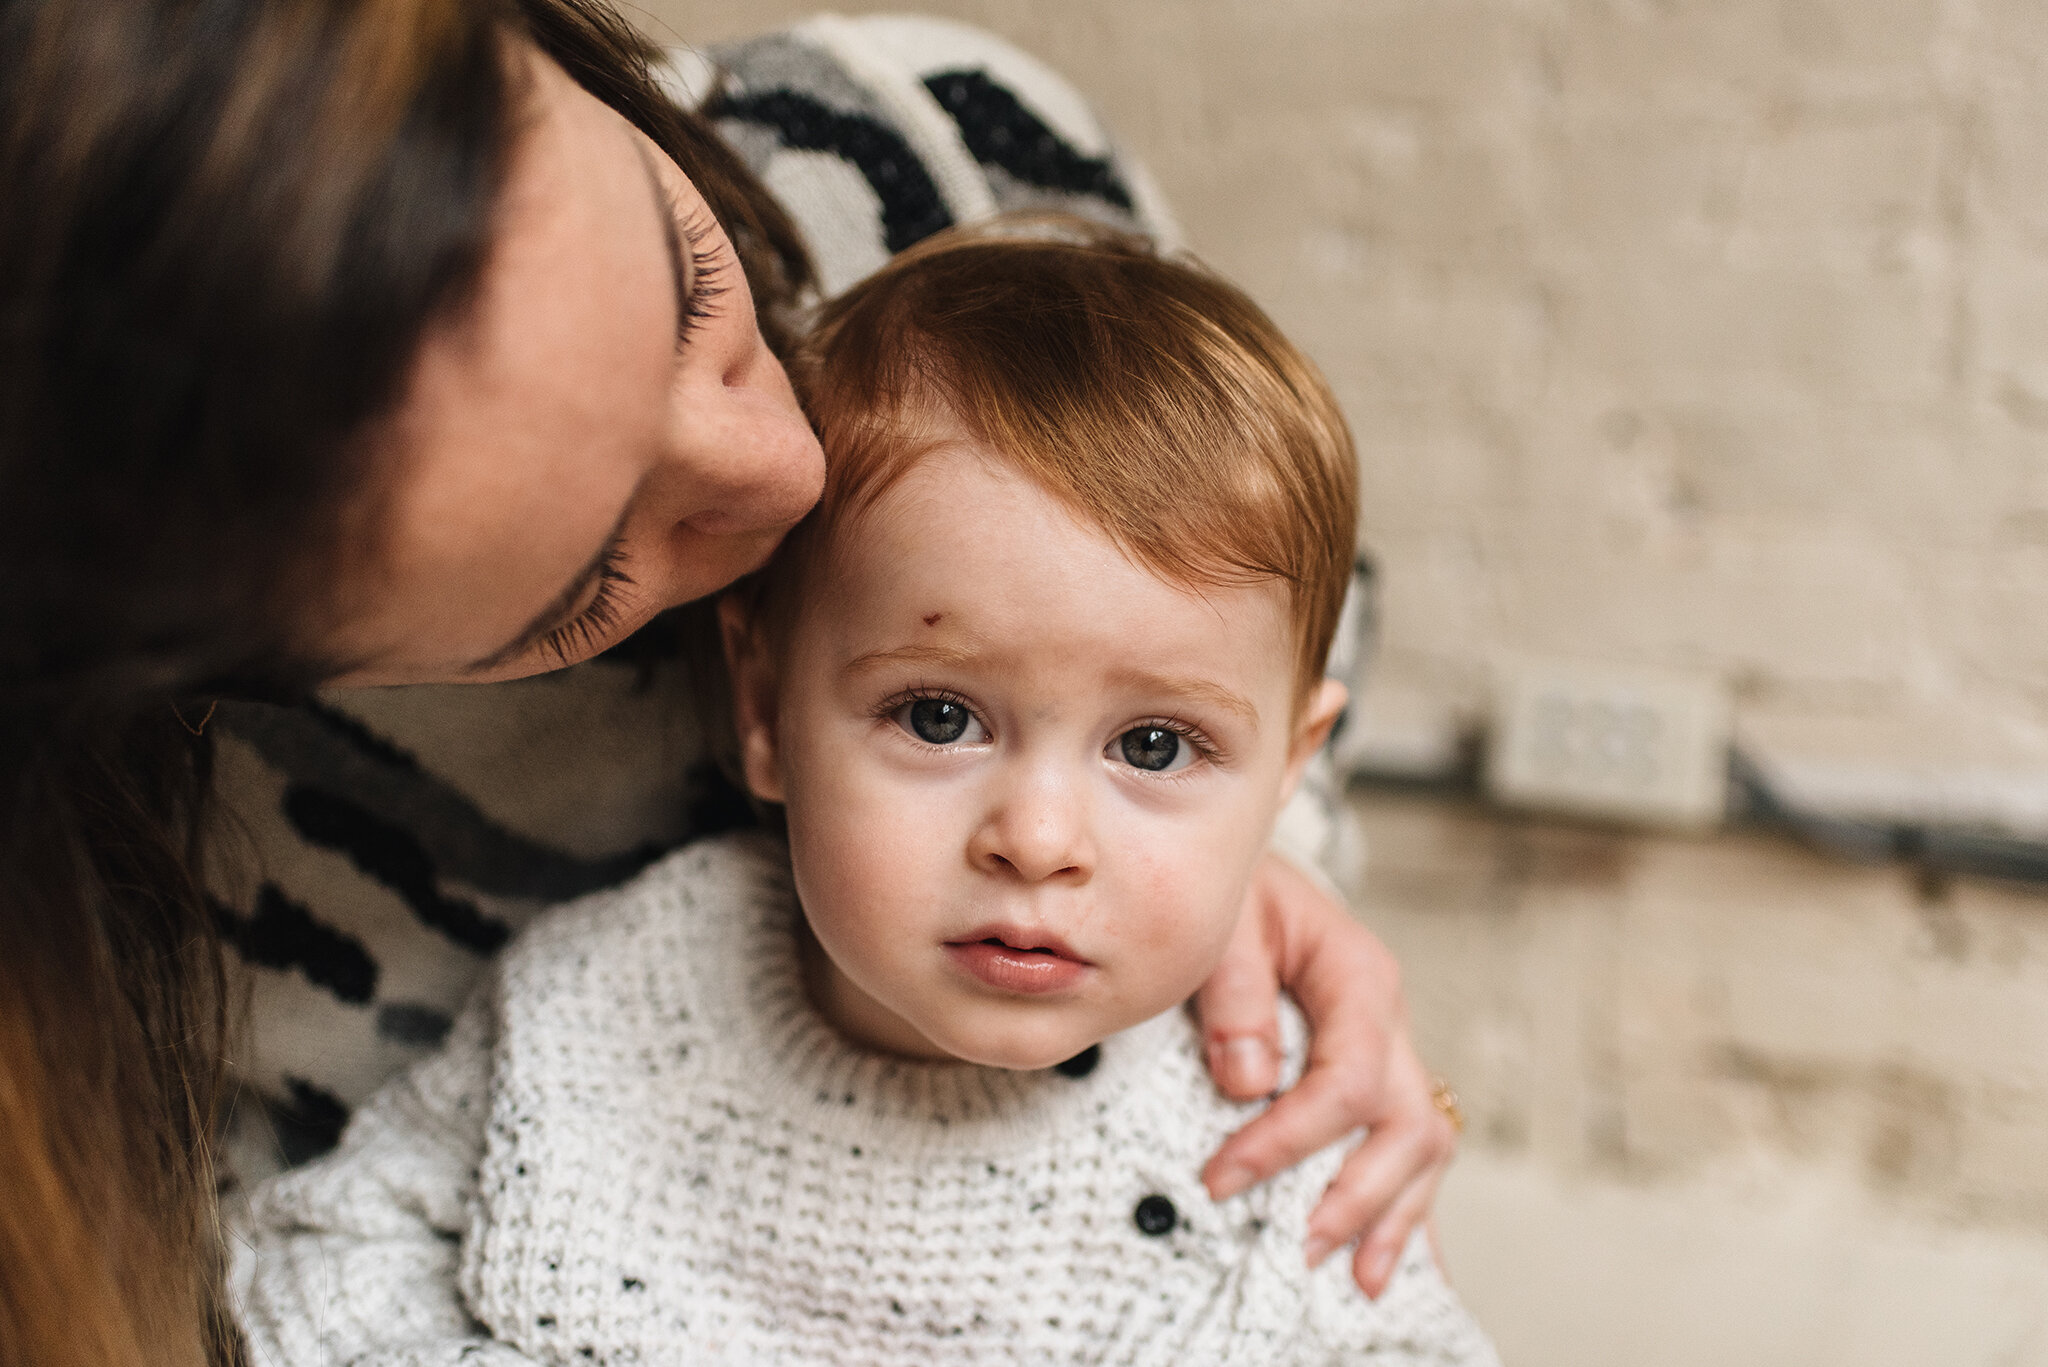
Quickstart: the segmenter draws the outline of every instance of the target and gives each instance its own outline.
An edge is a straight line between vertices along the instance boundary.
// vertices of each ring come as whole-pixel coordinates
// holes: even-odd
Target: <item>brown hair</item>
[[[908,251],[828,307],[791,366],[828,456],[822,503],[791,536],[759,588],[759,610],[770,629],[794,608],[795,583],[836,533],[918,462],[928,448],[917,427],[921,406],[939,404],[993,452],[1100,529],[1134,561],[1167,581],[1192,587],[1277,579],[1291,590],[1301,696],[1322,676],[1354,556],[1357,474],[1351,437],[1333,396],[1317,370],[1245,294],[1190,262],[1162,259],[1142,240],[1076,219],[1036,216],[945,234]]]
[[[725,222],[769,320],[809,276],[791,224],[701,119],[675,109],[648,76],[649,47],[601,0],[0,0],[0,422],[0,942],[0,1367],[188,1367],[240,1357],[223,1295],[212,1158],[227,1018],[219,941],[199,880],[211,751],[201,721],[221,694],[293,697],[327,672],[306,641],[319,587],[359,540],[381,476],[364,435],[396,402],[426,330],[467,306],[483,265],[521,108],[507,37],[527,37],[676,158]]]

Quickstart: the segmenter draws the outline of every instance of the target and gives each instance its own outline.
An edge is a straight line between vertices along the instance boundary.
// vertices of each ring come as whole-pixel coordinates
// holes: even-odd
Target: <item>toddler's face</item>
[[[809,981],[822,1012],[851,1037],[883,1050],[1017,1068],[1047,1067],[1186,998],[1212,971],[1230,935],[1277,809],[1342,702],[1342,689],[1329,683],[1295,716],[1292,635],[1285,588],[1273,583],[1189,592],[1147,573],[1054,499],[955,433],[842,533],[818,564],[780,659],[766,660],[743,643],[733,651],[743,757],[756,794],[786,804],[797,892],[820,948]]]

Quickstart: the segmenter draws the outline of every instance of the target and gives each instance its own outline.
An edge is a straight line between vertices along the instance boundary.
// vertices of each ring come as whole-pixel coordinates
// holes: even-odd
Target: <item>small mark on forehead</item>
[[[923,620],[926,626],[936,626],[943,617],[943,612],[933,612],[924,616]]]

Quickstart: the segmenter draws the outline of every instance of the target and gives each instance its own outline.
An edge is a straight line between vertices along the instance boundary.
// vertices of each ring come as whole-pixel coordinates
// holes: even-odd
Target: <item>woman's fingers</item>
[[[1246,920],[1257,924],[1268,962],[1300,1006],[1311,1031],[1307,1066],[1300,1081],[1263,1114],[1231,1138],[1205,1168],[1204,1179],[1213,1195],[1224,1200],[1377,1120],[1387,1109],[1382,1086],[1392,1035],[1402,1019],[1398,970],[1384,947],[1321,888],[1282,860],[1268,857],[1254,882],[1256,905]],[[1236,941],[1248,939],[1243,922]]]
[[[1350,1154],[1309,1218],[1304,1257],[1313,1267],[1339,1247],[1359,1241],[1353,1263],[1354,1277],[1367,1295],[1380,1295],[1412,1230],[1428,1216],[1437,1186],[1455,1148],[1455,1134],[1448,1120],[1430,1103],[1425,1074],[1419,1107],[1386,1116],[1373,1125],[1365,1141]],[[1257,1120],[1234,1136],[1204,1170],[1204,1180],[1215,1197],[1223,1200],[1323,1146],[1311,1138],[1352,1113],[1357,1101],[1344,1095],[1333,1080],[1325,1087],[1306,1079]]]
[[[1280,1058],[1277,1009],[1279,979],[1274,950],[1267,941],[1255,885],[1222,962],[1196,995],[1194,1003],[1202,1029],[1208,1066],[1221,1093],[1234,1100],[1246,1101],[1270,1094],[1277,1084]]]
[[[1312,1032],[1307,1066],[1299,1083],[1224,1144],[1202,1173],[1212,1197],[1224,1200],[1361,1129],[1368,1135],[1347,1159],[1311,1217],[1306,1252],[1312,1264],[1355,1240],[1354,1276],[1370,1295],[1382,1291],[1413,1228],[1424,1220],[1455,1147],[1455,1129],[1435,1103],[1432,1081],[1409,1040],[1398,965],[1382,944],[1309,879],[1283,861],[1268,858],[1254,882],[1254,903],[1232,941],[1230,975],[1205,989],[1201,1004],[1212,1067],[1222,1082],[1218,1042],[1249,1036],[1271,1045],[1273,976],[1297,1000]]]
[[[1385,1279],[1373,1274],[1390,1267],[1417,1222],[1428,1215],[1428,1204],[1453,1151],[1455,1135],[1449,1121],[1432,1107],[1420,1114],[1407,1114],[1381,1121],[1348,1157],[1309,1218],[1306,1257],[1312,1266],[1334,1249],[1358,1239],[1360,1245],[1354,1264],[1361,1285],[1376,1296]]]
[[[1377,1085],[1376,1077],[1357,1070],[1328,1066],[1310,1069],[1296,1086],[1279,1096],[1270,1108],[1231,1137],[1204,1168],[1203,1179],[1214,1199],[1224,1200],[1292,1166],[1369,1122],[1364,1117]]]
[[[1427,1223],[1442,1171],[1439,1167],[1406,1188],[1384,1215],[1370,1238],[1361,1242],[1353,1256],[1352,1273],[1354,1281],[1367,1296],[1376,1299],[1387,1287],[1410,1234],[1417,1224]],[[1442,1260],[1432,1231],[1430,1236],[1432,1251],[1441,1270]]]

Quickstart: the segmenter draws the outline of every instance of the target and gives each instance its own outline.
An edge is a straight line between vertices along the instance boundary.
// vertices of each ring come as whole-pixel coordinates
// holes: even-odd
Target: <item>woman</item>
[[[676,608],[757,565],[818,492],[820,459],[774,350],[812,271],[791,218],[705,122],[677,111],[650,80],[643,47],[597,0],[0,0],[0,583],[0,740],[0,1362],[96,1364],[233,1360],[213,1192],[227,1018],[221,930],[252,963],[293,963],[337,1002],[373,998],[412,961],[349,957],[363,942],[290,888],[371,886],[473,959],[503,938],[514,906],[623,876],[649,855],[530,840],[541,811],[604,828],[675,795],[551,767],[562,708],[616,720],[671,715]],[[1284,981],[1315,1022],[1315,1068],[1210,1166],[1212,1189],[1238,1188],[1363,1124],[1373,1127],[1317,1219],[1328,1246],[1364,1233],[1355,1267],[1367,1286],[1427,1207],[1451,1140],[1406,1038],[1392,965],[1307,879],[1270,860],[1230,963],[1201,1001],[1219,1081],[1239,1095],[1271,1087],[1272,986]],[[875,187],[886,249],[938,227],[972,189],[936,180],[921,219],[917,142],[865,128],[826,72],[812,102],[728,92],[729,136],[843,153]],[[933,74],[932,97],[986,105],[992,161],[1015,181],[1016,111],[970,71]],[[1024,141],[1078,192],[1116,202],[1116,172],[1032,136]],[[431,1035],[432,1010],[387,994],[378,1017]],[[693,822],[649,822],[657,845],[713,824],[700,802]],[[524,763],[494,786],[477,747]],[[663,758],[668,758],[653,730],[607,743]],[[397,732],[433,753],[439,775],[387,742]],[[455,683],[492,687],[346,692],[351,685]],[[258,1000],[258,1054],[281,1031]],[[764,70],[805,59],[757,48]]]

